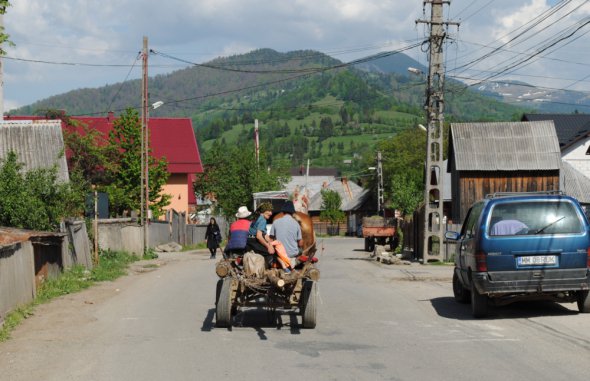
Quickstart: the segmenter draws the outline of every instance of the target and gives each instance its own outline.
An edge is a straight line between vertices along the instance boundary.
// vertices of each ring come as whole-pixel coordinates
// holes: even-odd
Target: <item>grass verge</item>
[[[38,288],[36,298],[30,303],[19,307],[7,314],[4,323],[0,328],[0,342],[6,341],[10,336],[10,332],[16,327],[25,319],[34,314],[34,308],[38,305],[60,296],[77,292],[87,288],[97,282],[114,280],[126,274],[126,270],[130,263],[140,259],[126,252],[110,251],[101,251],[99,257],[99,264],[90,271],[81,266],[75,266],[70,269],[66,270],[57,278],[47,280]]]

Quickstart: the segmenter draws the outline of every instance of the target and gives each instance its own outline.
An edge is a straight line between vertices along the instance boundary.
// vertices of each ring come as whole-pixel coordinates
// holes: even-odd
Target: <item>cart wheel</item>
[[[318,294],[316,282],[311,280],[309,280],[304,283],[303,287],[302,308],[302,319],[303,327],[312,329],[316,327],[317,300]]]
[[[216,285],[216,291],[215,304],[216,306],[219,300],[220,295],[223,282],[223,279],[219,279]]]
[[[231,291],[232,279],[228,277],[220,281],[222,282],[218,300],[216,304],[216,326],[221,328],[225,327],[229,327],[231,324],[231,310],[232,306],[231,295]]]

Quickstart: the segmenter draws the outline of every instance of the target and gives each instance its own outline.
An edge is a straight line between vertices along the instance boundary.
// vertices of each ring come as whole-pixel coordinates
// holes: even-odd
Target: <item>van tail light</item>
[[[475,254],[476,270],[476,271],[481,272],[486,272],[487,270],[487,256],[485,252],[481,251],[480,251]]]
[[[587,267],[590,268],[590,246],[587,250]]]

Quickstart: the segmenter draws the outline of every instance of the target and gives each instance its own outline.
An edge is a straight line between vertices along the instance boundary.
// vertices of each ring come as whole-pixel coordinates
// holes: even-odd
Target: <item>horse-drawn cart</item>
[[[277,308],[284,309],[297,309],[302,318],[302,324],[304,328],[315,328],[316,322],[318,291],[317,284],[320,274],[315,264],[316,260],[312,254],[299,256],[300,262],[290,274],[279,268],[264,269],[254,274],[245,270],[243,255],[234,255],[217,263],[216,272],[219,277],[216,293],[216,327],[231,327],[233,317],[240,308],[262,306],[274,313]]]

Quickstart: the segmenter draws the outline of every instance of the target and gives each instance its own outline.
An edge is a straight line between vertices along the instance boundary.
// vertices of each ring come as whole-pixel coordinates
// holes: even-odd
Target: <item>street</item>
[[[453,299],[451,283],[452,267],[414,264],[390,266],[374,262],[363,249],[363,239],[347,238],[320,238],[320,271],[317,329],[301,329],[301,317],[290,311],[283,311],[275,321],[269,321],[267,311],[252,309],[238,315],[231,330],[215,328],[215,263],[205,251],[163,254],[157,262],[160,266],[136,264],[129,275],[114,282],[100,284],[78,294],[68,295],[36,308],[35,314],[14,331],[11,340],[0,344],[0,380],[345,380],[581,380],[587,378],[590,354],[589,315],[578,314],[576,305],[544,302],[530,302],[490,308],[490,318],[477,320],[472,318],[469,305],[458,304]]]

